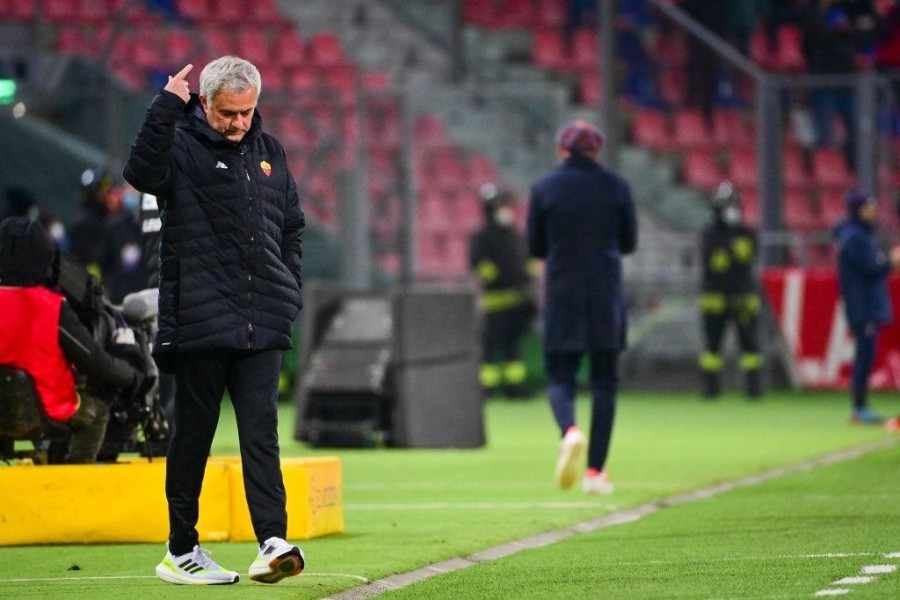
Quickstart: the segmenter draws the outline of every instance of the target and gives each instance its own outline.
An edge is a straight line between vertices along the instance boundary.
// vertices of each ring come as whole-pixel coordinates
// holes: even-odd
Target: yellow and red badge
[[[264,160],[260,162],[260,166],[263,172],[267,177],[271,175],[272,171],[272,169],[271,164]]]

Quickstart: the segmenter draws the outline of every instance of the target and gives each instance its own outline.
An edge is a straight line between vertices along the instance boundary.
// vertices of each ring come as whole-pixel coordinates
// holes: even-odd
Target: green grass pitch
[[[608,468],[617,490],[610,496],[588,497],[576,489],[562,492],[553,486],[557,433],[546,401],[490,401],[485,411],[489,445],[478,450],[310,449],[292,440],[294,413],[289,405],[281,409],[281,436],[283,456],[340,456],[344,466],[345,534],[302,542],[309,563],[303,575],[271,587],[246,579],[224,590],[169,585],[157,580],[152,571],[165,550],[160,544],[131,545],[0,547],[0,598],[174,598],[226,593],[239,598],[321,598],[370,581],[543,532],[555,530],[666,497],[880,440],[900,439],[878,428],[848,425],[849,401],[844,393],[772,393],[759,403],[728,395],[716,402],[703,402],[691,394],[622,393]],[[900,481],[896,476],[900,450],[893,445],[860,458],[796,473],[692,503],[666,508],[635,522],[574,536],[558,543],[427,580],[386,595],[399,598],[809,598],[819,591],[843,588],[832,582],[861,575],[864,567],[900,565],[900,559],[884,557],[900,550]],[[900,598],[900,573],[881,573],[867,584],[846,584],[852,598]],[[245,573],[256,551],[251,543],[208,544],[216,561]],[[213,451],[214,455],[237,455],[237,441],[231,408],[226,404]],[[892,395],[876,395],[873,407],[888,415],[900,412],[900,402]],[[590,408],[585,397],[579,401],[579,421],[586,427]]]

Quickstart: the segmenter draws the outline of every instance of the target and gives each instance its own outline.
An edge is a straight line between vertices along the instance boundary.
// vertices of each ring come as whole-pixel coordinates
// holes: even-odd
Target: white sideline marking
[[[895,565],[870,565],[862,567],[862,573],[867,575],[874,574],[881,574],[892,573],[896,571],[898,567]]]
[[[851,590],[844,588],[828,588],[819,591],[814,594],[814,596],[835,596],[848,594]]]
[[[71,581],[100,580],[126,580],[149,579],[156,579],[156,575],[133,575],[131,576],[77,576],[46,578],[26,578],[0,579],[0,585],[8,583],[27,583],[48,582]],[[298,577],[324,577],[345,578],[354,579],[367,584],[370,581],[365,577],[353,574],[331,573],[310,573],[304,572]]]
[[[799,463],[773,468],[760,473],[713,485],[690,492],[675,495],[573,525],[567,528],[524,538],[520,540],[492,547],[465,557],[458,557],[423,567],[409,572],[392,575],[375,581],[328,597],[323,600],[359,600],[379,595],[385,592],[401,588],[442,573],[450,572],[473,566],[479,563],[515,554],[524,550],[546,546],[579,534],[638,520],[645,516],[673,506],[695,502],[737,489],[754,486],[774,479],[857,458],[871,452],[896,446],[895,439],[885,439],[854,448],[834,452]],[[815,595],[837,595],[850,592],[846,588],[842,591],[831,588]]]
[[[841,579],[834,581],[832,585],[850,585],[867,584],[872,582],[877,578],[870,576],[854,576],[850,577],[845,577]]]
[[[896,558],[900,558],[900,552],[894,552],[890,553],[884,554],[884,558],[889,558],[887,559]]]
[[[594,509],[615,510],[619,506],[594,502],[512,502],[508,503],[486,502],[469,502],[449,503],[383,503],[349,504],[344,506],[345,510],[375,511],[438,510],[491,510],[514,509],[547,509],[551,510],[568,509]]]
[[[536,482],[499,482],[495,483],[481,482],[416,482],[380,483],[367,483],[345,484],[343,489],[354,491],[385,491],[408,490],[432,490],[436,491],[451,490],[540,490],[555,489],[552,483]],[[670,490],[678,486],[673,483],[639,481],[623,482],[617,480],[615,484],[617,489]]]

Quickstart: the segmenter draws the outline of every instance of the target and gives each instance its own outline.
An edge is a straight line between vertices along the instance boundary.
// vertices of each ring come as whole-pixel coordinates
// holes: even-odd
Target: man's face
[[[861,220],[867,223],[875,223],[877,216],[877,202],[869,200],[860,207],[858,214]]]
[[[209,126],[231,142],[240,142],[249,130],[257,101],[257,91],[253,88],[239,92],[235,92],[224,89],[219,90],[211,102],[201,94],[200,100],[206,115]]]

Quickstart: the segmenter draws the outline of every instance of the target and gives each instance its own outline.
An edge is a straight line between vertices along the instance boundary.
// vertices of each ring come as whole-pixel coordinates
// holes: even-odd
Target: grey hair
[[[226,55],[212,61],[205,66],[200,74],[199,82],[201,95],[205,97],[207,101],[212,102],[216,94],[223,89],[233,92],[242,92],[250,88],[255,88],[257,99],[261,92],[261,77],[257,68],[251,63],[243,59],[234,56]]]

